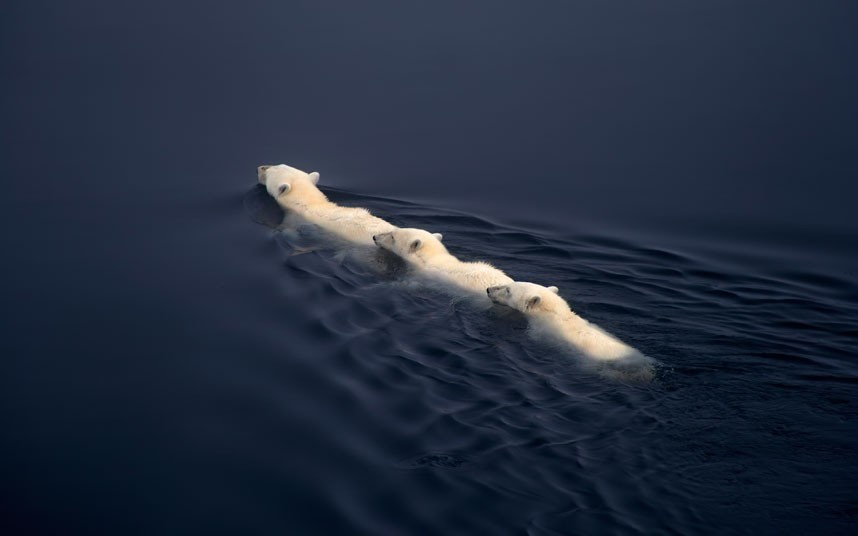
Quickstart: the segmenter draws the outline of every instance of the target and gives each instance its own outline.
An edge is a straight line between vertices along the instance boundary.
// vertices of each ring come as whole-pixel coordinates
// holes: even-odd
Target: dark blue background
[[[3,501],[5,521],[20,532],[65,530],[176,533],[216,530],[220,513],[235,507],[238,527],[277,492],[292,506],[289,519],[254,527],[260,533],[310,527],[346,532],[355,526],[324,511],[331,498],[313,486],[315,470],[337,458],[323,446],[349,437],[330,430],[314,436],[295,423],[283,427],[300,468],[248,483],[233,493],[200,498],[207,476],[253,439],[252,425],[237,439],[219,419],[225,414],[266,427],[264,401],[213,412],[212,423],[199,420],[196,408],[212,408],[239,357],[253,363],[275,347],[271,333],[247,320],[254,311],[280,311],[278,326],[300,321],[300,313],[283,311],[269,284],[279,276],[259,229],[241,210],[241,197],[253,184],[256,164],[284,162],[321,173],[324,186],[441,206],[565,236],[584,230],[696,251],[725,249],[788,270],[812,269],[840,282],[856,280],[858,168],[858,7],[847,1],[379,2],[314,1],[160,2],[6,0],[0,7],[0,131],[3,331],[2,335]],[[319,351],[296,331],[294,355]],[[296,390],[295,404],[314,405],[313,389]],[[302,385],[299,370],[281,373]],[[841,371],[854,382],[855,368]]]
[[[249,162],[286,161],[318,170],[337,186],[359,185],[362,191],[427,198],[527,219],[528,206],[559,219],[579,214],[638,222],[701,217],[856,230],[851,201],[855,195],[858,70],[854,69],[856,8],[849,2],[826,2],[811,7],[805,2],[601,2],[597,3],[393,2],[202,2],[160,3],[4,2],[2,24],[4,142],[9,176],[22,176],[33,164],[63,166],[65,181],[89,199],[109,190],[133,199],[137,190],[197,184],[193,177],[212,173],[245,174]]]

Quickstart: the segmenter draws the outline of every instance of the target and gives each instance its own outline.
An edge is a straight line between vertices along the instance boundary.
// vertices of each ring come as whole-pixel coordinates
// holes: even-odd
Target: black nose
[[[377,235],[373,235],[372,240],[373,238],[374,243],[377,243]]]
[[[490,295],[491,293],[491,288],[487,288],[486,291],[487,295]]]

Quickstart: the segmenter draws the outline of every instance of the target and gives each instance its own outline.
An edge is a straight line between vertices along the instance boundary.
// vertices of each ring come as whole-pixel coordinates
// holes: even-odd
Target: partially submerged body
[[[403,262],[387,252],[379,251],[372,241],[373,235],[394,230],[396,227],[384,220],[373,215],[365,208],[341,206],[329,201],[316,185],[320,176],[317,172],[309,173],[282,164],[270,166],[261,166],[257,168],[259,182],[265,186],[267,191],[285,212],[284,218],[278,227],[287,243],[297,254],[318,249],[334,250],[339,261],[353,261],[375,272],[390,274],[402,271]]]
[[[441,242],[442,236],[437,233],[433,234],[423,230],[404,228],[374,235],[375,243],[382,249],[391,252],[402,259],[422,278],[445,285],[457,291],[466,291],[474,298],[485,301],[485,287],[511,283],[514,281],[502,271],[485,262],[464,262],[449,253]]]
[[[315,225],[327,233],[345,241],[369,247],[373,246],[373,235],[394,230],[396,227],[386,221],[371,214],[365,208],[343,207],[330,201],[316,186],[320,175],[316,172],[308,173],[282,164],[274,166],[259,166],[258,171],[258,178],[272,197],[287,211],[283,226],[290,228],[298,228],[303,225]]]
[[[582,318],[572,311],[567,302],[559,296],[557,287],[547,287],[525,282],[513,283],[490,287],[486,291],[490,299],[495,303],[507,306],[524,313],[528,320],[532,336],[544,341],[566,346],[603,374],[626,380],[647,381],[652,378],[654,361],[596,325]]]

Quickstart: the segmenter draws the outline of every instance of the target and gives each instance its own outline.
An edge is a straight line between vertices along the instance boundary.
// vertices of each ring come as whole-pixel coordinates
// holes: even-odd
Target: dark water
[[[847,2],[578,3],[224,2],[158,3],[9,1],[0,5],[0,157],[5,181],[0,201],[2,319],[0,393],[0,512],[4,534],[853,534],[858,526],[858,219],[855,212],[858,141],[857,11]],[[280,213],[255,185],[254,166],[275,161],[321,171],[325,191],[340,203],[366,207],[395,223],[443,233],[450,249],[462,258],[490,260],[515,278],[557,285],[575,310],[659,361],[658,377],[649,385],[626,385],[590,374],[527,337],[523,318],[501,311],[478,312],[439,293],[412,291],[400,274],[382,278],[323,249],[297,249],[272,228]]]

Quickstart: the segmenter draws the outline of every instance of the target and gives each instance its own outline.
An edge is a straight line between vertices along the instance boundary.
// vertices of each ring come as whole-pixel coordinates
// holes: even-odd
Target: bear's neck
[[[438,251],[434,252],[431,255],[420,257],[426,267],[446,267],[457,266],[462,263],[457,258],[445,250],[447,249],[438,248]]]
[[[302,184],[292,194],[285,196],[281,203],[286,208],[298,211],[302,211],[310,209],[322,208],[334,205],[319,189],[314,186]]]
[[[556,325],[577,326],[588,322],[572,311],[565,303],[564,306],[555,307],[554,309],[545,312],[541,317],[542,321]]]

